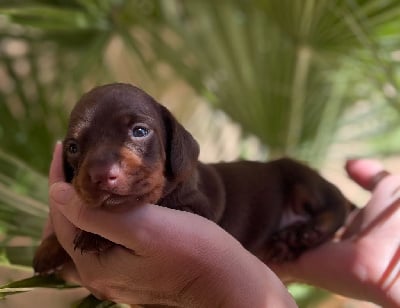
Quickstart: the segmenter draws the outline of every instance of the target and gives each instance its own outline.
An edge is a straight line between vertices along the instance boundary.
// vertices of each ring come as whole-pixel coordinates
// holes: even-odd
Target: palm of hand
[[[345,234],[344,244],[349,245],[349,248],[356,257],[354,261],[353,260],[355,276],[367,285],[372,285],[372,291],[371,296],[376,296],[387,300],[387,304],[391,306],[400,306],[400,241],[399,237],[400,231],[400,176],[387,176],[375,188],[371,199],[365,208],[357,215]]]

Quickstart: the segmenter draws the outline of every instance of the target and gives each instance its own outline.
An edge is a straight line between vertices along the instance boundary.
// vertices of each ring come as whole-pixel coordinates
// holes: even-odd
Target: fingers
[[[64,181],[63,165],[62,158],[62,142],[58,141],[55,146],[53,153],[53,156],[50,168],[49,175],[49,185],[50,187],[53,183],[60,182]]]
[[[347,239],[353,237],[360,239],[372,232],[378,233],[379,232],[385,233],[389,225],[397,221],[397,217],[400,213],[398,212],[400,195],[399,176],[393,175],[386,171],[381,163],[375,160],[364,159],[347,161],[346,169],[350,177],[356,182],[366,189],[373,191],[371,198],[365,207],[357,213],[354,218],[349,223],[346,230],[343,235],[342,239]]]
[[[54,183],[50,189],[50,201],[52,208],[58,209],[53,213],[58,213],[64,216],[64,220],[82,230],[100,235],[109,240],[130,249],[137,251],[150,246],[155,247],[161,245],[173,244],[175,246],[181,245],[184,241],[179,242],[175,240],[184,236],[191,237],[191,241],[196,238],[196,230],[214,230],[217,228],[215,224],[197,215],[181,211],[166,208],[155,205],[149,205],[132,206],[126,205],[125,210],[117,209],[113,211],[102,208],[92,208],[83,203],[79,198],[71,185],[66,183]],[[71,234],[60,234],[66,238],[66,243],[71,243]],[[65,221],[61,221],[66,229],[72,230]],[[58,222],[53,218],[54,228]],[[64,245],[63,238],[59,241]],[[213,227],[209,228],[211,223]]]
[[[50,234],[54,233],[54,230],[51,219],[48,217],[46,221],[45,226],[42,232],[42,239],[43,239],[47,238]]]
[[[56,226],[61,230],[66,230],[58,233],[66,239],[59,239],[62,244],[72,243],[71,238],[73,230],[72,225],[82,230],[100,235],[110,240],[115,243],[128,247],[134,240],[134,230],[139,229],[141,225],[145,229],[144,222],[149,214],[142,215],[146,209],[140,209],[146,206],[139,207],[134,211],[130,210],[125,213],[108,211],[102,208],[91,208],[85,204],[77,195],[72,185],[65,183],[54,183],[50,188],[49,194],[51,207],[57,209],[52,211],[52,216],[54,227]],[[62,224],[61,227],[57,224]]]
[[[364,188],[368,190],[373,190],[381,180],[390,173],[383,169],[385,168],[379,161],[367,159],[361,159],[357,160],[348,160],[345,167],[348,174],[354,181]]]
[[[78,285],[82,285],[82,281],[78,272],[76,268],[74,263],[71,261],[62,266],[62,267],[59,274],[64,280],[69,282],[70,283],[74,283]]]
[[[78,248],[76,251],[73,243],[76,235],[79,230],[60,212],[56,206],[51,207],[51,214],[57,239],[62,246],[72,259],[73,263],[71,262],[64,264],[60,273],[62,277],[68,281],[78,283],[82,283],[81,276],[80,274],[83,268],[84,272],[92,273],[100,270],[101,264],[97,254],[85,253],[84,255]]]
[[[62,143],[58,140],[54,148],[52,160],[49,173],[49,185],[50,187],[53,183],[58,182],[64,181],[64,177],[62,165]],[[42,237],[43,239],[47,237],[54,232],[51,219],[48,218],[45,224],[44,228],[42,232]]]
[[[67,252],[71,257],[74,253],[73,241],[78,231],[76,227],[60,212],[56,206],[55,207],[51,200],[51,206],[50,211],[53,224],[54,230],[57,236],[57,239]],[[52,188],[58,184],[53,184],[51,188]]]

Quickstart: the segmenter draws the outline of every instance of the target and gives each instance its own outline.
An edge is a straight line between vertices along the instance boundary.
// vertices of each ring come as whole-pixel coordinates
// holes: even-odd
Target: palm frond
[[[47,198],[47,178],[43,176],[19,160],[5,153],[0,151],[0,227],[7,236],[5,240],[9,240],[14,237],[19,236],[27,236],[36,239],[40,239],[42,228],[48,213]]]
[[[223,110],[247,132],[256,135],[267,147],[273,157],[285,154],[311,159],[323,154],[333,139],[338,128],[338,121],[349,107],[360,97],[352,91],[354,84],[347,83],[345,69],[350,69],[348,62],[359,63],[364,60],[364,68],[380,71],[379,77],[369,80],[365,78],[364,71],[357,75],[357,82],[366,83],[378,93],[383,82],[394,79],[387,67],[392,67],[392,63],[387,63],[380,55],[385,53],[375,34],[381,26],[378,21],[388,24],[396,21],[397,4],[392,1],[374,5],[364,1],[307,1],[295,4],[291,1],[269,2],[255,1],[258,5],[244,5],[240,0],[233,3],[208,1],[168,4],[166,24],[185,44],[169,44],[162,32],[152,32],[154,50],[160,50],[161,58],[168,63],[200,93],[205,93],[215,107]]]

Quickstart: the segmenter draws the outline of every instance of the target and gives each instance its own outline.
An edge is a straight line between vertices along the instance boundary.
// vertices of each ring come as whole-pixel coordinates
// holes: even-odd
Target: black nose
[[[118,164],[106,165],[108,164],[98,164],[91,167],[89,171],[89,175],[91,182],[99,188],[103,190],[111,191],[115,189],[118,185],[121,177],[121,170]]]

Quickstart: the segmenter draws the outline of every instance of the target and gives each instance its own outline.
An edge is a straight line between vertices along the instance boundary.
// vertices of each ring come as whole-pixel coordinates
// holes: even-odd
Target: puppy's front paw
[[[116,244],[96,234],[91,233],[83,231],[80,231],[75,237],[73,244],[74,244],[74,249],[80,249],[82,253],[95,253],[99,254],[107,250]]]
[[[303,223],[299,222],[284,228],[272,235],[267,247],[267,252],[265,258],[267,262],[279,263],[292,261],[298,258],[301,254],[309,249],[317,246],[325,240],[325,234],[314,227],[312,223]]]

